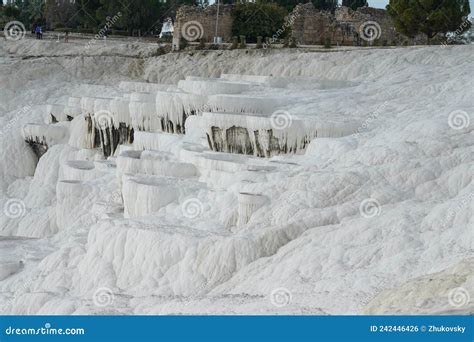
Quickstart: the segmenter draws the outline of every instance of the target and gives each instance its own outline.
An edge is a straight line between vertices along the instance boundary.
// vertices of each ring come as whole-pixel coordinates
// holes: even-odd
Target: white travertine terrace
[[[256,74],[225,77],[229,81],[250,84],[245,91],[226,95],[222,80],[193,76],[186,80],[201,99],[230,95],[250,100],[232,104],[233,112],[222,113],[210,108],[188,113],[184,134],[163,132],[160,122],[141,131],[120,129],[131,124],[136,104],[155,102],[155,107],[141,113],[144,121],[163,117],[156,103],[157,92],[191,93],[182,89],[142,83],[119,87],[120,80],[133,78],[136,59],[109,56],[123,48],[111,41],[92,52],[108,52],[107,56],[97,55],[89,65],[77,62],[77,76],[90,69],[98,72],[71,82],[46,57],[41,61],[52,74],[45,78],[35,62],[18,59],[11,71],[24,80],[21,97],[2,66],[0,73],[6,91],[1,91],[1,124],[0,205],[15,197],[26,204],[23,217],[0,216],[0,265],[8,269],[0,275],[0,309],[7,314],[103,314],[105,309],[92,305],[96,289],[109,287],[115,297],[106,314],[357,314],[365,311],[377,314],[473,314],[473,300],[459,309],[449,304],[448,293],[454,288],[473,288],[472,235],[473,189],[472,154],[472,75],[472,46],[351,49],[322,54],[274,49],[261,52],[227,51],[221,55],[209,52],[169,54],[146,59],[143,79],[175,83],[183,75],[217,75],[221,72]],[[38,160],[19,132],[27,122],[45,122],[47,104],[59,104],[82,111],[70,122],[60,122],[39,128],[27,128],[28,136],[43,142],[42,135],[52,127],[69,131],[69,140],[53,143]],[[28,40],[0,43],[0,57],[5,50],[23,54],[47,55],[44,46],[62,47],[65,52],[84,53],[80,45]],[[291,304],[277,309],[268,298],[278,286],[292,291]],[[105,150],[99,135],[110,130],[110,121],[96,118],[101,107],[111,113],[113,148]],[[291,123],[275,128],[272,110],[290,114]],[[362,216],[361,203],[369,198],[375,202],[372,218]],[[466,114],[466,126],[453,128],[449,113]],[[277,106],[261,106],[251,98],[281,98]],[[46,104],[32,105],[22,116],[10,110],[43,100]],[[199,82],[220,93],[209,95],[198,87]],[[150,93],[153,100],[142,100],[133,93]],[[177,178],[187,165],[196,171]],[[10,262],[26,261],[21,271]],[[83,102],[89,110],[81,110],[82,96],[92,98]],[[79,85],[92,80],[104,86]]]
[[[156,108],[157,114],[161,119],[162,130],[171,133],[185,133],[184,125],[186,118],[191,115],[195,115],[199,114],[204,110],[207,103],[207,97],[202,95],[188,93],[176,91],[158,91],[156,97]]]
[[[184,91],[190,93],[201,95],[229,94],[237,94],[246,91],[250,90],[251,84],[242,82],[224,81],[217,80],[212,79],[208,80],[200,79],[191,79],[187,80],[182,80],[178,82],[178,87]]]
[[[97,98],[95,97],[87,96],[85,96],[81,98],[81,103],[80,103],[83,114],[93,115],[94,111],[95,102]]]
[[[165,91],[171,88],[171,89],[176,88],[176,86],[164,84],[160,84],[143,82],[121,81],[119,84],[119,89],[120,89],[125,92],[131,93],[136,92],[150,92]]]
[[[70,127],[70,136],[68,144],[73,147],[80,149],[93,149],[95,146],[95,130],[92,126],[92,120],[90,120],[90,117],[82,114],[75,117],[72,121]]]
[[[277,119],[267,115],[261,115],[242,113],[222,113],[204,112],[202,127],[206,127],[210,146],[215,151],[248,154],[263,157],[268,157],[282,153],[294,153],[303,152],[312,139],[319,137],[341,137],[355,132],[357,128],[356,123],[347,123],[329,122],[321,123],[315,120],[304,120],[285,117],[281,120],[287,120],[280,128],[277,124]]]
[[[274,77],[270,76],[252,75],[232,74],[221,74],[221,78],[226,80],[233,81],[240,81],[256,83],[265,83],[269,81]]]
[[[117,158],[117,173],[120,178],[122,174],[138,174],[185,178],[192,177],[197,175],[197,170],[194,164],[179,162],[171,153],[146,150],[142,151],[138,150],[130,150],[128,151],[123,151]]]
[[[59,179],[62,180],[87,181],[99,178],[103,175],[102,171],[96,168],[94,162],[85,160],[69,160],[61,164],[59,175]]]
[[[47,104],[46,109],[47,115],[45,119],[46,122],[61,121],[66,121],[65,108],[65,106],[60,104]]]
[[[222,94],[209,96],[208,105],[209,110],[214,112],[235,113],[252,113],[271,114],[280,108],[288,104],[289,99],[281,96],[259,96],[243,94],[236,95]]]
[[[83,113],[91,117],[94,146],[101,145],[106,156],[113,154],[119,144],[126,142],[131,143],[140,132],[161,132],[185,134],[190,137],[200,137],[201,141],[206,141],[211,149],[218,152],[240,153],[262,157],[268,157],[284,153],[301,153],[314,137],[339,137],[352,133],[357,125],[352,123],[292,117],[285,109],[291,107],[299,99],[278,93],[271,95],[260,92],[271,84],[277,87],[285,87],[299,81],[305,84],[314,84],[315,79],[296,77],[290,78],[267,76],[222,74],[220,78],[208,78],[189,75],[175,86],[142,82],[120,82],[119,89],[123,92],[121,96],[113,96],[118,90],[108,92],[104,90],[100,97],[85,96],[81,98],[69,97],[68,104],[74,112],[79,105]],[[291,121],[289,126],[281,128],[273,126],[272,114],[284,112],[288,117],[282,119]],[[324,84],[344,86],[344,82],[320,80],[318,84]],[[187,119],[192,116],[197,117],[189,131],[185,130]],[[252,89],[258,89],[258,94],[253,93]],[[77,117],[76,113],[70,117]],[[83,146],[88,144],[77,144]]]
[[[119,127],[121,123],[127,125],[125,126],[130,126],[131,124],[129,101],[123,98],[115,98],[111,99],[109,105],[110,105],[109,110],[112,116],[114,126]]]
[[[70,121],[77,116],[81,114],[82,114],[82,107],[81,109],[80,105],[76,106],[68,106],[70,105],[66,106],[65,105],[63,115],[60,116],[61,120],[57,119],[60,121],[66,121],[64,120]]]
[[[240,226],[247,224],[253,214],[260,208],[268,202],[268,198],[263,195],[244,192],[240,192],[238,195],[238,218],[237,225]]]
[[[180,179],[173,177],[160,177],[144,175],[132,175],[126,174],[122,176],[122,191],[124,203],[124,217],[131,217],[146,216],[155,213],[169,204],[187,196],[188,193],[191,193],[204,185],[192,180]]]
[[[23,136],[24,140],[31,144],[40,145],[44,146],[47,151],[47,148],[53,145],[63,143],[67,141],[69,137],[69,131],[67,123],[61,123],[59,124],[27,124],[23,126],[22,131]],[[40,157],[43,153],[39,153]]]
[[[169,151],[179,144],[182,141],[178,135],[167,133],[154,133],[150,132],[134,131],[134,141],[133,145],[136,149],[140,150],[144,149],[149,150]]]
[[[80,107],[81,105],[81,103],[82,97],[75,96],[71,96],[68,98],[68,102],[67,105],[73,107]]]
[[[59,230],[66,230],[79,220],[80,214],[74,209],[80,204],[86,204],[88,200],[83,200],[87,197],[93,195],[94,189],[85,182],[77,180],[58,180],[56,188],[56,223]]]
[[[161,121],[156,112],[156,108],[155,99],[156,95],[151,93],[145,93],[135,92],[130,95],[129,109],[131,118],[131,122],[132,126],[135,130],[144,131],[155,131],[160,129],[161,125]]]

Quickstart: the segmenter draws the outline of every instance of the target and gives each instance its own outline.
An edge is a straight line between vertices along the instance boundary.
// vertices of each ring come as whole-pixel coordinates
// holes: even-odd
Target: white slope
[[[398,287],[384,291],[377,295],[367,306],[365,310],[367,314],[376,314],[383,313],[388,311],[400,315],[425,314],[436,314],[445,315],[454,314],[471,315],[474,311],[474,303],[471,297],[474,284],[474,261],[471,257],[440,272],[419,277],[412,280]]]
[[[200,52],[149,57],[152,51],[146,46],[108,43],[92,51],[73,45],[31,41],[1,43],[0,54],[1,119],[0,218],[1,251],[0,300],[5,313],[56,314],[120,313],[153,314],[200,313],[300,314],[403,313],[471,313],[470,300],[462,306],[450,305],[449,291],[462,287],[474,299],[472,278],[473,236],[473,86],[473,46],[368,49],[305,53],[296,50]],[[106,161],[92,147],[82,115],[71,123],[70,141],[52,145],[36,166],[36,157],[22,139],[21,128],[26,123],[44,123],[44,104],[69,102],[69,96],[116,96],[122,81],[136,80],[175,84],[186,76],[217,77],[222,73],[283,77],[268,90],[258,87],[263,95],[292,98],[284,109],[296,120],[313,120],[322,125],[330,123],[358,123],[354,134],[314,139],[303,154],[265,159],[211,152],[201,142],[199,117],[190,119],[186,136],[138,131],[134,145],[121,147],[119,153]],[[402,310],[408,293],[419,293],[420,301],[413,309]],[[234,82],[266,82],[265,78],[226,76]],[[168,171],[184,162],[181,178],[169,179]],[[121,87],[135,91],[163,89],[122,83]],[[190,78],[189,89],[197,92],[203,80]],[[426,286],[427,277],[434,272],[439,285]],[[82,83],[103,84],[88,93]],[[31,106],[23,118],[14,114],[25,106]],[[157,150],[138,155],[126,150]],[[163,160],[170,165],[154,165],[155,160]],[[41,56],[23,60],[20,56]],[[471,120],[467,125],[457,119]]]

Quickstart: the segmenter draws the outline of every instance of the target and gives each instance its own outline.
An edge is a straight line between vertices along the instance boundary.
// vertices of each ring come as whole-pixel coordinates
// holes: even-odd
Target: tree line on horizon
[[[29,30],[36,25],[41,25],[46,29],[67,30],[86,33],[97,33],[109,19],[120,13],[119,17],[113,23],[110,33],[125,35],[159,35],[163,21],[169,17],[174,18],[177,10],[181,5],[194,5],[204,7],[209,5],[208,0],[79,0],[72,2],[68,0],[13,0],[7,6],[0,0],[0,26],[11,20],[21,21]],[[392,17],[397,31],[409,37],[422,33],[430,39],[441,33],[464,31],[470,28],[471,24],[467,19],[470,12],[469,0],[419,0],[415,1],[401,0],[389,0],[387,7],[388,14]],[[253,37],[266,36],[284,22],[284,18],[297,4],[310,2],[306,0],[257,0],[253,2],[229,0],[219,0],[223,4],[237,4],[235,28],[235,34]],[[354,9],[369,5],[368,0],[311,0],[316,9],[334,12],[339,4]]]
[[[159,33],[163,21],[169,17],[175,18],[177,8],[182,5],[193,5],[205,7],[209,5],[209,0],[135,0],[131,1],[121,0],[77,0],[73,2],[69,0],[12,0],[10,4],[6,5],[0,0],[0,16],[3,20],[10,19],[19,20],[28,28],[37,25],[41,25],[46,29],[68,29],[81,32],[91,32],[103,26],[108,17],[121,13],[120,19],[114,23],[115,30],[128,35],[139,33],[143,35]],[[309,2],[307,0],[256,0],[257,4],[271,4],[284,8],[288,14],[297,4]],[[338,0],[312,0],[313,5],[320,10],[334,11],[338,4]],[[342,0],[342,5],[355,9],[367,5],[367,0]],[[220,0],[220,4],[245,3],[245,1],[225,0]]]

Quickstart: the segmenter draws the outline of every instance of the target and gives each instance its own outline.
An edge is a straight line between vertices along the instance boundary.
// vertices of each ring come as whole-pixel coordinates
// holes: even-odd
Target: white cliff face
[[[327,53],[304,53],[277,50],[261,56],[257,52],[224,51],[220,57],[213,53],[173,54],[143,59],[142,69],[136,68],[136,55],[152,53],[147,46],[138,44],[136,49],[114,44],[94,50],[95,60],[91,67],[81,48],[58,44],[52,54],[50,43],[22,41],[0,46],[0,57],[11,51],[24,55],[54,55],[55,60],[44,65],[57,76],[37,72],[29,59],[0,67],[0,80],[16,75],[18,82],[28,79],[21,98],[3,81],[0,86],[12,96],[4,100],[0,114],[0,206],[0,267],[0,303],[5,313],[32,314],[175,314],[179,313],[254,314],[463,313],[473,312],[473,225],[472,96],[472,46],[353,50]],[[47,143],[48,148],[39,160],[24,140],[30,138]],[[55,62],[64,62],[62,54],[82,57],[85,61],[70,65],[67,72]],[[107,306],[97,305],[98,292],[106,290]],[[286,302],[275,306],[274,291],[283,292]],[[59,122],[52,123],[51,112]]]

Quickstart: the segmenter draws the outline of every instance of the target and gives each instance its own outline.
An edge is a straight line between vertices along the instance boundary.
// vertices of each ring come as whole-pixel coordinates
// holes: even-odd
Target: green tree
[[[128,31],[129,34],[138,34],[142,35],[157,34],[160,32],[163,21],[168,17],[174,17],[176,13],[176,9],[182,4],[195,5],[199,2],[195,0],[170,0],[166,1],[160,0],[138,0],[123,2],[112,0],[101,0],[96,12],[96,18],[101,23],[105,23],[107,17],[112,17],[119,12],[121,13],[120,19],[113,26]]]
[[[312,2],[315,7],[316,8],[320,10],[330,11],[332,12],[336,9],[338,4],[338,0],[312,0]]]
[[[43,22],[44,20],[45,1],[43,0],[29,0],[29,3],[27,11],[29,19],[32,21]]]
[[[69,0],[46,0],[45,9],[45,18],[47,22],[52,28],[59,27],[70,27],[74,26],[73,24],[74,16],[76,13],[76,9],[73,3]]]
[[[98,23],[103,25],[107,22],[107,17],[114,17],[120,13],[121,15],[118,21],[114,25],[115,28],[119,28],[122,30],[127,30],[130,12],[130,6],[133,5],[129,2],[125,2],[123,3],[118,1],[104,0],[100,0],[95,15]]]
[[[470,23],[466,21],[470,11],[469,0],[452,0],[448,1],[442,0],[390,0],[387,9],[389,15],[393,18],[396,29],[400,32],[410,37],[414,37],[416,34],[421,33],[425,34],[429,40],[440,33],[445,33],[458,30],[465,30],[470,28]]]
[[[18,19],[19,19],[20,13],[20,11],[16,6],[12,5],[7,5],[3,7],[3,15],[9,18]]]
[[[278,5],[284,8],[289,12],[291,12],[296,5],[300,3],[301,3],[305,2],[301,0],[281,0],[269,1],[261,0],[257,2],[260,3],[273,3]]]
[[[75,13],[77,13],[75,17],[78,25],[83,28],[93,29],[97,28],[99,22],[96,17],[96,12],[100,6],[100,0],[75,0]],[[68,22],[66,26],[71,26]]]
[[[256,42],[258,36],[267,37],[272,37],[276,35],[278,39],[283,38],[288,34],[289,28],[284,28],[285,18],[288,12],[282,7],[273,3],[238,3],[235,7],[232,13],[234,20],[232,30],[234,36],[245,36],[249,42]]]
[[[284,8],[289,12],[291,12],[297,4],[303,3],[307,3],[307,0],[257,0],[257,3],[273,3],[278,5]],[[337,8],[338,0],[311,0],[316,9],[334,12],[335,9]],[[231,3],[236,1],[224,0]]]
[[[366,0],[342,0],[342,6],[348,7],[352,9],[353,10],[357,10],[357,8],[361,7],[368,6],[368,4]]]
[[[130,5],[126,11],[126,15],[128,30],[130,34],[134,31],[140,32],[140,35],[152,31],[157,23],[163,10],[161,9],[162,5],[159,0],[137,0],[130,2]]]

